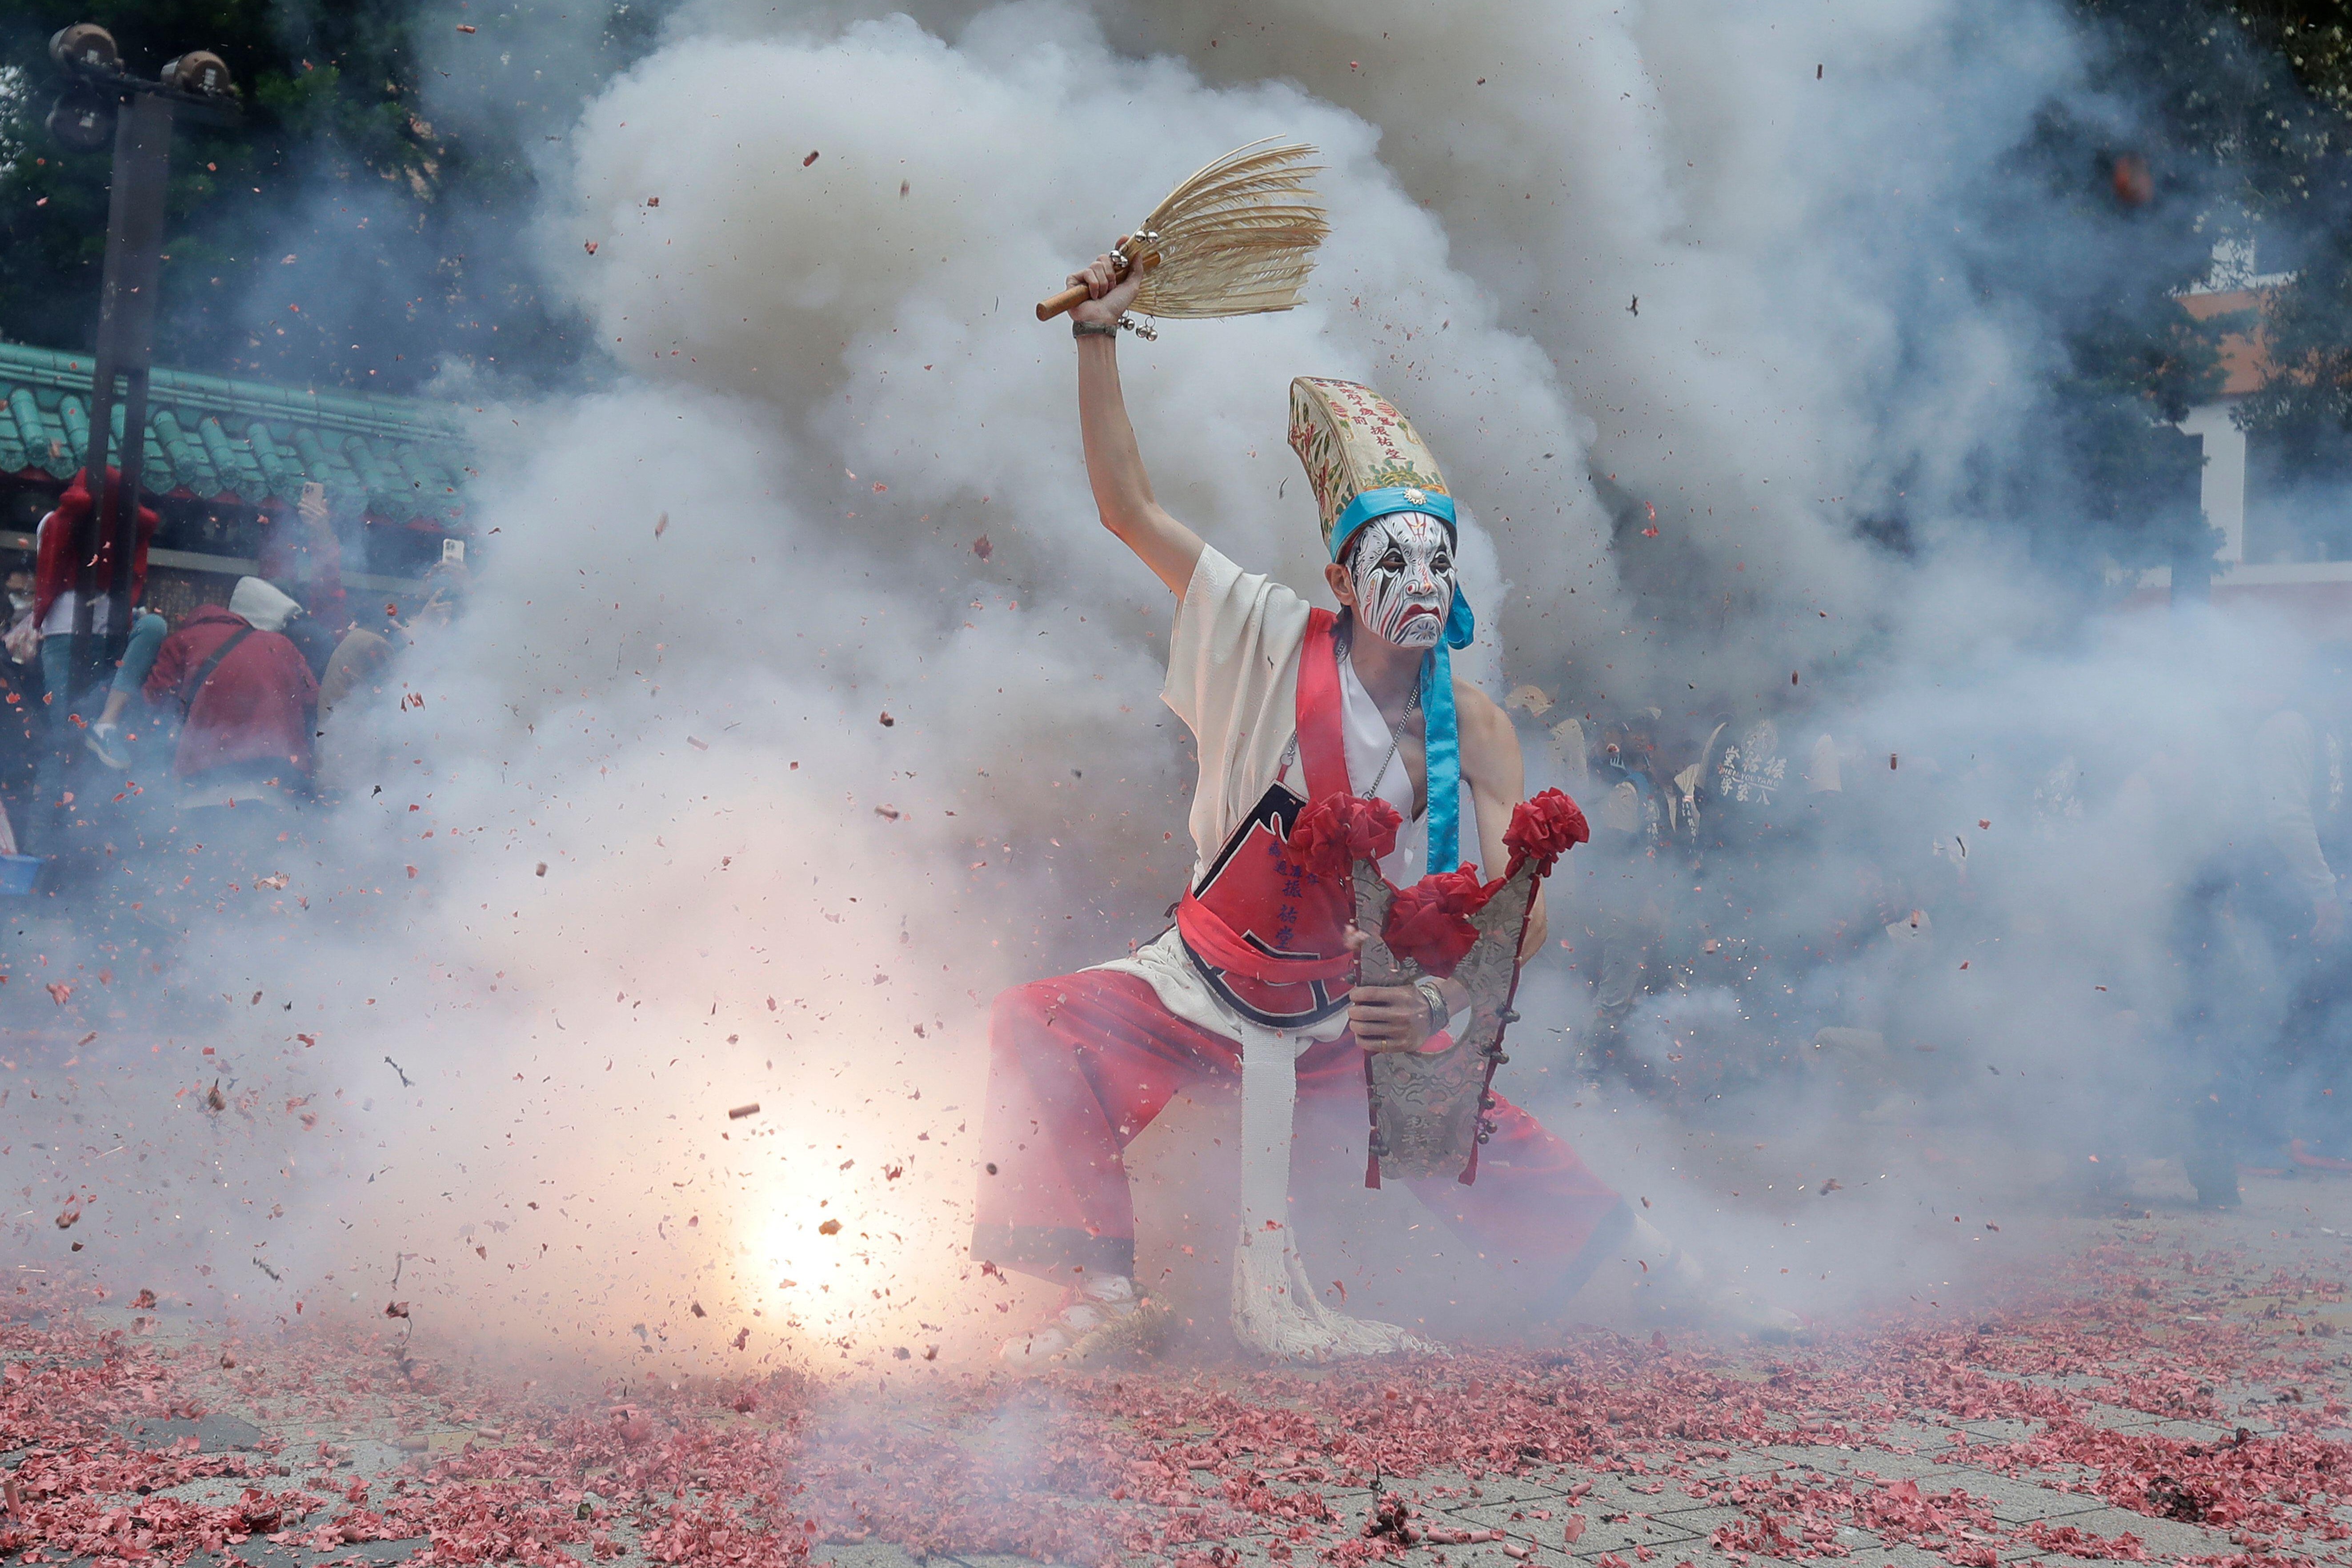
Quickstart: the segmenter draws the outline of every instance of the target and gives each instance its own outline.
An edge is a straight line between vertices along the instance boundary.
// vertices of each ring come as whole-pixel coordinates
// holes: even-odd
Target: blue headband
[[[1426,871],[1450,871],[1458,865],[1460,762],[1457,716],[1453,695],[1449,649],[1467,647],[1475,637],[1475,617],[1457,580],[1442,639],[1422,667],[1422,705],[1424,714],[1429,828]],[[1355,498],[1336,521],[1331,534],[1331,557],[1337,563],[1354,534],[1375,518],[1412,510],[1439,518],[1458,539],[1454,503],[1449,496],[1419,489],[1398,487],[1365,491]]]
[[[1448,495],[1413,487],[1394,487],[1364,491],[1357,496],[1339,516],[1330,533],[1330,557],[1335,563],[1341,559],[1349,541],[1363,525],[1379,517],[1407,510],[1421,511],[1438,518],[1454,533],[1457,529],[1454,502]]]

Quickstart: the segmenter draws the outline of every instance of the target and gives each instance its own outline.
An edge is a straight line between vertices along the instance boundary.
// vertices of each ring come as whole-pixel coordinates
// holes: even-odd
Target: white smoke
[[[411,1253],[401,1289],[523,1343],[543,1330],[567,1357],[641,1340],[724,1368],[738,1328],[772,1356],[984,1339],[1003,1289],[961,1258],[992,994],[1148,939],[1187,872],[1185,737],[1157,700],[1171,605],[1094,516],[1079,453],[1066,333],[1028,310],[1198,163],[1261,135],[1315,142],[1334,233],[1298,310],[1121,341],[1127,390],[1160,499],[1244,565],[1308,586],[1320,564],[1310,496],[1283,438],[1287,380],[1309,373],[1378,384],[1427,435],[1474,521],[1463,552],[1491,685],[1535,678],[1581,710],[1702,691],[1738,703],[1780,701],[1791,669],[1834,683],[1842,706],[1806,721],[1868,751],[1934,755],[1943,784],[1884,807],[1886,839],[1920,852],[1950,824],[2016,820],[2020,771],[2095,751],[2116,782],[2161,745],[2227,750],[2227,698],[2275,655],[2221,627],[2054,654],[2042,642],[2068,612],[1975,517],[1985,473],[2026,451],[2051,323],[1971,282],[2001,249],[1985,198],[2043,101],[2080,90],[2080,45],[2050,5],[1492,5],[1464,11],[1375,2],[1087,7],[1029,1],[890,16],[712,2],[673,17],[661,47],[592,95],[559,149],[541,210],[515,218],[611,371],[602,390],[516,402],[453,382],[486,441],[479,579],[464,618],[419,647],[339,830],[394,870],[404,952],[321,935],[300,998],[320,1043],[290,1071],[371,1103],[341,1115],[356,1237],[319,1221],[309,1267],[351,1273]],[[2175,832],[2129,893],[2097,879],[2148,845],[2128,801],[1987,895],[1979,927],[2029,921],[2065,940],[2019,966],[1939,950],[1906,1005],[1959,1022],[1967,1065],[2027,1017],[2056,1050],[2114,1024],[2097,984],[2165,998],[2158,894],[2213,833]],[[1637,1138],[1577,1126],[1566,1065],[1541,1059],[1534,1022],[1521,1053],[1542,1102],[1638,1173]],[[1860,542],[1856,518],[1906,515],[1929,548],[1915,566]],[[1588,474],[1654,508],[1656,535],[1613,529]],[[1554,957],[1530,981],[1569,1019],[1583,1004]]]

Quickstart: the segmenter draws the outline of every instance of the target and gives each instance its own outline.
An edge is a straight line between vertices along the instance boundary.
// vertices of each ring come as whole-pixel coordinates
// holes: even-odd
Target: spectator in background
[[[1595,1018],[1580,1048],[1580,1071],[1593,1083],[1616,1078],[1644,1097],[1665,1098],[1675,1087],[1632,1038],[1629,1025],[1639,1004],[1666,984],[1665,945],[1676,881],[1676,847],[1666,764],[1657,743],[1662,715],[1654,708],[1617,718],[1603,733],[1591,792],[1597,798],[1586,883],[1574,907],[1583,924],[1578,946],[1580,971],[1591,989]]]
[[[322,718],[362,689],[380,693],[382,686],[374,683],[390,657],[391,644],[382,636],[354,627],[339,641],[320,683],[320,704]]]
[[[263,507],[265,527],[259,552],[260,577],[299,605],[299,611],[279,629],[297,645],[316,679],[324,680],[338,643],[352,626],[341,574],[341,546],[331,522],[325,486],[310,481],[304,484],[291,521],[281,501],[272,500]]]
[[[284,625],[276,628],[295,644],[316,679],[324,680],[341,633],[320,622],[305,608],[287,584],[257,578],[240,581],[262,584],[277,592],[295,606]]]
[[[371,720],[383,710],[383,675],[392,655],[392,644],[380,635],[354,627],[341,639],[320,680],[317,766],[313,779],[319,795],[331,799],[352,788],[367,771],[368,763],[379,760],[382,740]]]
[[[293,599],[258,577],[240,578],[228,606],[198,607],[164,642],[143,688],[150,703],[179,710],[182,728],[173,772],[182,781],[184,808],[286,805],[309,793],[313,763],[312,740],[319,687],[309,665],[283,629],[300,611]]]
[[[341,574],[341,544],[331,521],[329,498],[322,483],[304,483],[292,520],[288,520],[282,501],[271,500],[262,509],[266,526],[258,552],[260,574],[297,599],[303,606],[307,622],[328,637],[327,651],[331,652],[334,637],[350,624],[350,613]],[[312,659],[314,674],[322,670],[325,654]]]
[[[13,564],[6,573],[7,618],[5,631],[0,633],[0,804],[20,819],[28,802],[44,727],[41,720],[38,630],[34,616],[34,574],[29,563]]]
[[[413,644],[445,630],[462,611],[471,586],[471,574],[462,557],[446,557],[426,570],[422,580],[428,591],[426,599],[399,628],[407,632]]]
[[[111,672],[107,666],[105,636],[114,606],[110,588],[117,566],[115,531],[109,531],[89,563],[97,583],[109,586],[93,596],[90,625],[96,633],[77,649],[74,631],[79,605],[78,578],[85,563],[78,547],[79,537],[95,505],[86,469],[79,472],[37,527],[33,616],[40,634],[39,656],[48,731],[37,770],[36,798],[22,834],[27,853],[52,852],[68,772],[83,742],[111,766],[128,763],[116,745],[117,730],[100,733],[80,715],[86,699],[109,679],[122,698],[110,706],[118,718],[130,692],[140,688],[164,634],[162,618],[142,614],[133,620],[131,643]],[[150,544],[159,520],[153,509],[139,508],[128,582],[133,605],[143,597]],[[119,505],[121,475],[110,468],[103,478],[108,499]]]
[[[384,635],[353,625],[334,643],[320,679],[317,764],[313,773],[314,792],[331,800],[366,782],[383,779],[386,743],[383,726],[385,674],[396,657],[444,636],[463,607],[471,579],[461,555],[451,552],[424,574],[425,599],[402,621],[387,604]]]
[[[137,738],[123,731],[121,720],[133,692],[141,689],[168,633],[164,617],[142,607],[133,610],[130,638],[110,685],[100,717],[90,724],[83,738],[86,748],[106,767],[120,769],[131,765],[127,742]]]
[[[2252,759],[2268,850],[2240,881],[2240,909],[2269,938],[2292,986],[2268,1062],[2272,1104],[2251,1110],[2257,1138],[2285,1134],[2289,1159],[2304,1167],[2352,1173],[2352,941],[2347,941],[2345,899],[2352,868],[2352,791],[2347,791],[2352,754],[2352,644],[2334,643],[2315,649],[2294,694],[2257,730]]]
[[[35,572],[29,563],[20,561],[10,565],[5,579],[7,604],[5,628],[0,637],[7,662],[17,665],[34,665],[37,663],[39,634],[35,616]]]

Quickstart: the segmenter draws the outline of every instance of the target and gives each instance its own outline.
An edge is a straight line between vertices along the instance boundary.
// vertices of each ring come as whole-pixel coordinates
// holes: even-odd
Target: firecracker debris
[[[1579,1329],[1539,1347],[1300,1371],[1201,1363],[1015,1379],[951,1373],[916,1388],[787,1375],[554,1392],[404,1349],[406,1324],[220,1335],[156,1311],[16,1297],[0,1330],[0,1467],[8,1482],[0,1552],[27,1563],[676,1563],[880,1568],[937,1559],[977,1568],[1164,1562],[1189,1568],[1397,1561],[1459,1568],[1706,1568],[1846,1559],[1875,1568],[2142,1560],[2239,1568],[2352,1561],[2351,1226],[2315,1219],[2352,1213],[2352,1181],[2271,1185],[2230,1216],[2179,1211],[2063,1222],[2035,1278],[1967,1306],[1911,1304],[1821,1330],[1801,1347]]]

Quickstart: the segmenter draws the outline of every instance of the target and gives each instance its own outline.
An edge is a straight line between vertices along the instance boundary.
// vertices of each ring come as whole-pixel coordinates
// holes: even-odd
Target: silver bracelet
[[[1428,1033],[1437,1033],[1451,1016],[1451,1011],[1445,1002],[1442,989],[1435,979],[1425,977],[1415,983],[1415,989],[1420,993],[1430,1014]]]
[[[1156,341],[1158,335],[1156,328],[1147,323],[1139,321],[1131,316],[1123,314],[1117,321],[1110,323],[1081,322],[1073,321],[1073,338],[1094,335],[1111,336],[1123,328],[1148,341]]]

